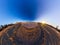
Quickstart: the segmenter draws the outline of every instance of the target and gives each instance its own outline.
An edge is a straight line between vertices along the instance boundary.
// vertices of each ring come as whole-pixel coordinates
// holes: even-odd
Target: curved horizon
[[[42,0],[38,0],[39,1],[39,4],[38,4],[38,13],[37,13],[37,16],[36,16],[37,18],[33,22],[41,22],[41,21],[46,21],[49,24],[53,25],[53,26],[57,26],[57,25],[60,26],[60,21],[59,21],[60,20],[60,0],[50,0],[49,2],[48,0],[43,0],[43,1]],[[0,25],[4,25],[5,24],[15,23],[15,22],[28,22],[25,20],[20,19],[19,16],[16,16],[16,14],[14,14],[14,12],[11,13],[11,12],[9,12],[7,8],[8,6],[7,6],[8,4],[7,4],[7,0],[0,0]],[[40,1],[42,1],[42,3]],[[40,5],[41,3],[42,5]],[[40,5],[40,6],[39,5]],[[40,8],[41,7],[41,8]],[[42,9],[42,10],[41,10]]]

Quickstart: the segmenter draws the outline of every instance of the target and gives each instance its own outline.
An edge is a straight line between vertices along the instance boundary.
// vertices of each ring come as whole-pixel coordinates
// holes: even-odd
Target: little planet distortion
[[[36,22],[35,22],[21,22],[17,23],[13,25],[7,27],[0,32],[0,45],[60,45],[60,33],[54,28],[47,24],[42,25],[44,24]]]

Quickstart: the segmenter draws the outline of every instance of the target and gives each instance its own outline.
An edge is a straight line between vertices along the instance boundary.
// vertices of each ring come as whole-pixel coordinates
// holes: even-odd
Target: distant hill
[[[0,25],[0,31],[1,31],[9,26],[16,25],[14,24],[7,24],[5,25]],[[55,29],[59,32],[60,32],[60,30],[51,25],[47,24],[45,24]]]
[[[57,28],[51,25],[47,24],[49,26],[55,29],[60,32],[60,30]]]
[[[1,31],[9,26],[15,25],[13,24],[7,24],[5,25],[0,25],[0,31]]]

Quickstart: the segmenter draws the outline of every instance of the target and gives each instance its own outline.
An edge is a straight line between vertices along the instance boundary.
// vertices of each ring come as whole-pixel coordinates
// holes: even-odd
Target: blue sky
[[[35,21],[40,21],[38,20],[42,21],[46,21],[47,23],[52,25],[56,27],[57,25],[60,26],[60,0],[47,0],[49,1],[45,1],[47,2],[45,6],[47,7],[45,8],[47,8],[45,12],[43,12],[42,17],[40,17]],[[48,9],[48,10],[47,11],[47,9]],[[60,27],[59,26],[59,28],[60,28]]]
[[[60,0],[37,0],[38,4],[37,4],[38,6],[37,7],[38,9],[37,9],[37,14],[35,16],[36,16],[35,20],[34,20],[36,22],[46,21],[49,24],[53,25],[53,26],[57,26],[57,25],[60,26]],[[16,2],[19,2],[19,0],[15,0],[15,1],[14,0],[0,0],[0,25],[2,25],[2,24],[15,23],[15,22],[22,22],[26,20],[21,19],[21,17],[19,17],[19,15],[14,8],[12,8],[13,10],[11,10],[11,7],[13,7],[14,2],[16,3]],[[32,4],[34,4],[33,1]],[[34,9],[31,9],[34,10]],[[33,17],[31,16],[33,18]],[[20,0],[21,1],[21,0]],[[34,0],[33,0],[34,1]],[[35,0],[36,1],[36,0]]]

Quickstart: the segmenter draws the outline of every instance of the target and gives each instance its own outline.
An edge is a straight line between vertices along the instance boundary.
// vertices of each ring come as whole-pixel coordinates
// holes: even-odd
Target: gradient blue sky
[[[56,25],[60,26],[60,0],[38,0],[38,10],[37,17],[35,21],[36,22],[46,21],[47,23],[53,25],[54,26],[58,26]],[[7,10],[8,4],[8,0],[0,0],[0,25],[11,23],[20,22],[22,22],[26,20],[22,20],[17,16],[15,16],[14,12],[10,13],[12,12],[9,12],[8,8]],[[14,0],[10,0],[12,1]],[[42,8],[40,8],[41,6]],[[42,3],[42,4],[41,5],[41,3]],[[43,6],[44,7],[42,7],[42,6]],[[13,13],[13,14],[12,15],[12,13]]]

